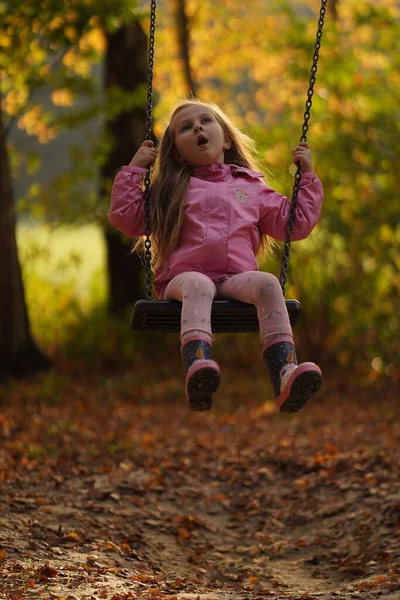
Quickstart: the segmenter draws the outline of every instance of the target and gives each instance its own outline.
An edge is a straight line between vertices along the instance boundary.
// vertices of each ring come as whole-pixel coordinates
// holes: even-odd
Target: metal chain
[[[299,142],[306,142],[313,97],[320,50],[326,11],[327,0],[321,0],[321,4],[318,23],[318,27],[313,55],[313,60],[307,95],[307,100],[305,106],[304,120],[302,127],[302,134]],[[299,164],[295,176],[286,234],[286,238],[283,251],[281,270],[279,280],[284,296],[287,282],[291,240],[295,219],[297,206],[299,187],[302,172]]]
[[[148,66],[147,89],[146,124],[145,140],[151,140],[152,136],[152,124],[153,116],[152,112],[153,106],[153,82],[154,64],[155,42],[156,16],[157,0],[151,0],[150,23],[149,45],[148,52]],[[145,278],[145,290],[146,300],[152,300],[152,277],[151,266],[152,258],[150,233],[151,235],[150,218],[150,166],[147,166],[144,182],[145,208],[145,240],[144,244],[145,248],[144,258]]]

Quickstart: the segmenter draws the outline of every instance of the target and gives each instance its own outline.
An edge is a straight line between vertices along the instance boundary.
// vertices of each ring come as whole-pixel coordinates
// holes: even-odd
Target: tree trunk
[[[188,92],[188,95],[196,95],[196,85],[193,78],[190,59],[190,44],[189,21],[186,9],[186,0],[175,0],[175,20],[180,57],[182,61],[184,78]]]
[[[338,15],[338,0],[330,0],[332,1],[328,3],[328,9],[333,19],[334,23],[336,23]]]
[[[16,241],[16,218],[14,208],[8,157],[7,153],[5,135],[2,119],[2,112],[0,106],[0,379],[9,376],[25,376],[49,367],[50,362],[38,348],[32,338],[27,310]]]
[[[108,47],[105,65],[105,77],[104,84],[106,89],[111,86],[117,86],[126,91],[132,92],[145,84],[147,79],[147,38],[138,21],[129,25],[108,36]],[[131,243],[110,227],[106,227],[104,232],[107,248],[107,259],[109,286],[109,309],[113,314],[144,297],[143,282],[143,269],[139,256],[130,253]],[[118,115],[115,119],[111,120],[107,123],[107,128],[114,144],[106,162],[101,170],[101,177],[103,184],[102,194],[109,188],[109,184],[122,165],[127,165],[144,140],[146,111],[144,106]]]

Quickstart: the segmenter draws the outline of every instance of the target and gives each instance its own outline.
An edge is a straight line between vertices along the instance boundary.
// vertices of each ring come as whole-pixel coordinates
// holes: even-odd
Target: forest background
[[[143,276],[139,259],[129,255],[130,242],[108,227],[107,216],[112,179],[122,164],[127,164],[144,138],[147,62],[148,2],[101,0],[24,0],[0,2],[1,125],[0,130],[0,375],[25,375],[64,361],[74,361],[87,369],[94,365],[127,366],[134,356],[150,354],[165,346],[165,336],[138,336],[129,331],[129,315],[134,301],[143,296]],[[330,1],[328,8],[308,139],[313,150],[315,168],[324,185],[325,201],[321,221],[308,240],[293,244],[287,296],[299,298],[305,311],[296,332],[302,355],[341,370],[345,377],[354,372],[365,382],[381,379],[396,385],[400,377],[399,325],[400,313],[400,203],[398,199],[400,164],[400,5],[394,0]],[[173,105],[192,91],[202,99],[216,101],[257,144],[260,163],[269,184],[290,197],[293,183],[292,151],[300,137],[319,7],[319,1],[252,0],[248,2],[196,0],[159,1],[155,61],[155,135],[160,135]],[[257,335],[235,336],[236,359],[246,364],[257,350]],[[261,267],[279,273],[280,252]],[[58,143],[68,135],[69,153],[61,162]]]

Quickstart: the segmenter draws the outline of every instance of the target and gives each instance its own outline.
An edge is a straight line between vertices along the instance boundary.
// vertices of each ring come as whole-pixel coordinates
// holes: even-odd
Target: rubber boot
[[[212,348],[211,344],[203,340],[190,340],[182,346],[181,351],[184,369],[186,374],[185,388],[185,392],[190,408],[195,411],[202,411],[209,410],[212,406],[212,394],[218,389],[220,382],[220,372],[218,364],[211,359],[211,352]]]
[[[311,362],[306,362],[298,365],[294,344],[287,342],[279,342],[268,347],[263,353],[263,357],[269,372],[275,395],[277,405],[282,412],[298,412],[307,402],[320,388],[322,381],[322,376],[320,368],[315,364]]]

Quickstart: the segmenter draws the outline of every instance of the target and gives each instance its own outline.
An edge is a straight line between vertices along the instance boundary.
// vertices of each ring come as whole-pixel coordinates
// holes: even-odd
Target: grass
[[[24,281],[26,298],[33,333],[41,345],[51,354],[70,337],[71,329],[76,327],[96,311],[104,311],[107,295],[107,282],[105,264],[105,246],[100,228],[95,225],[53,228],[43,225],[33,225],[21,224],[17,230],[17,240]]]
[[[101,229],[96,225],[90,225],[69,227],[65,226],[54,228],[44,225],[29,225],[23,224],[17,228],[17,238],[20,257],[23,268],[25,283],[28,289],[31,286],[33,276],[39,278],[55,287],[67,283],[73,286],[71,290],[81,302],[90,301],[93,279],[98,280],[99,290],[103,300],[106,294],[105,247]],[[33,278],[33,289],[37,281]]]

